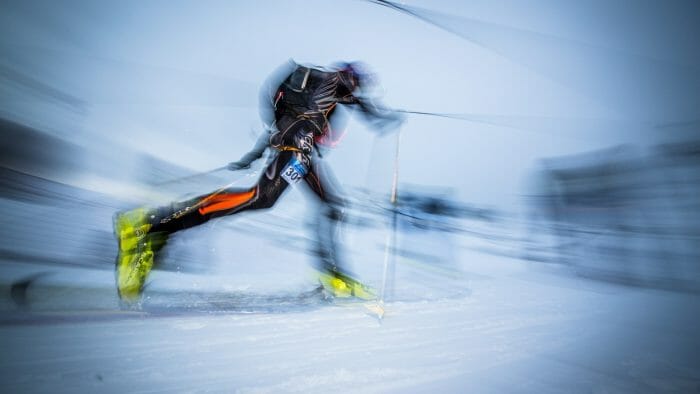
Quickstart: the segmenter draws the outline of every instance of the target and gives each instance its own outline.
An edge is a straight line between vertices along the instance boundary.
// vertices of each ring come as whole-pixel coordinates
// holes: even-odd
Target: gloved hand
[[[382,114],[371,121],[372,126],[376,129],[379,135],[386,135],[401,126],[405,119],[405,115],[403,113],[395,111],[389,111]]]
[[[231,171],[233,171],[250,168],[250,163],[239,161],[235,161],[237,162],[232,162],[227,165],[227,169]]]

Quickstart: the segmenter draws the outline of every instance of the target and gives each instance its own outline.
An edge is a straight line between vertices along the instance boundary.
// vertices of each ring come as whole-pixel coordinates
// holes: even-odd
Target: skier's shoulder
[[[292,79],[295,75],[297,76],[306,78],[307,82],[325,80],[332,78],[338,74],[335,69],[307,63],[297,64],[294,70],[290,75]]]

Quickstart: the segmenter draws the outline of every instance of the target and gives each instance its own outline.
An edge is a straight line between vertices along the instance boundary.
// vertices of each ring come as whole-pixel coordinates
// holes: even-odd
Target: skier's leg
[[[305,180],[310,189],[318,198],[318,214],[314,222],[316,237],[316,242],[314,246],[314,252],[318,257],[318,266],[319,270],[338,271],[342,265],[340,261],[340,246],[338,240],[341,223],[344,215],[345,203],[338,184],[329,168],[323,161],[316,160],[311,163],[311,168]]]
[[[246,210],[271,208],[287,187],[288,183],[279,176],[281,170],[291,156],[291,152],[282,152],[268,167],[259,179],[257,184],[250,188],[235,188],[220,190],[216,192],[204,195],[182,202],[177,202],[165,207],[158,208],[154,215],[157,219],[149,232],[164,232],[168,234],[202,224],[211,219],[234,214]]]
[[[255,186],[248,189],[226,189],[185,201],[154,209],[141,208],[115,215],[114,228],[119,244],[119,251],[116,264],[116,276],[119,295],[127,300],[136,298],[140,295],[147,276],[153,266],[157,253],[166,243],[169,235],[177,231],[199,225],[213,218],[237,213],[244,210],[269,208],[273,206],[288,184],[278,175],[291,156],[291,152],[282,152],[268,167]]]
[[[376,299],[375,292],[357,280],[348,270],[347,264],[342,261],[342,245],[339,240],[341,223],[343,219],[346,202],[341,193],[339,184],[335,179],[332,173],[325,163],[317,160],[312,163],[309,173],[305,179],[308,186],[318,198],[320,205],[315,223],[316,237],[316,244],[314,250],[318,258],[317,267],[321,284],[336,297],[346,297],[353,296],[364,299]]]

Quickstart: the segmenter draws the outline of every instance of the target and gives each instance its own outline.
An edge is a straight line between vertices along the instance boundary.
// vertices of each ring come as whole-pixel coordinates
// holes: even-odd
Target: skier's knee
[[[258,209],[267,209],[271,208],[275,205],[276,201],[276,199],[272,198],[261,198],[254,206]]]
[[[341,207],[335,206],[331,206],[328,210],[326,214],[327,218],[333,221],[342,221],[344,216],[344,209]]]

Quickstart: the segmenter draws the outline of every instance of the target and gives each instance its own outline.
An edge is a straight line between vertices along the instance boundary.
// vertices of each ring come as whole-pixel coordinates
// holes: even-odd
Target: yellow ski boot
[[[147,277],[153,266],[155,253],[162,242],[159,235],[147,233],[152,226],[151,220],[155,217],[149,211],[143,208],[116,214],[114,221],[114,231],[118,241],[119,247],[116,263],[116,283],[119,297],[128,302],[136,301],[141,293]]]
[[[376,293],[374,290],[355,279],[347,275],[336,272],[319,272],[319,280],[326,291],[334,297],[339,298],[344,298],[355,297],[364,300],[373,300],[377,298]]]

